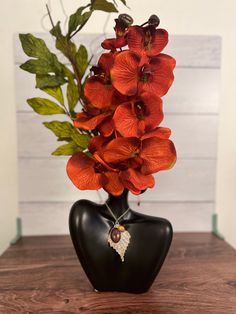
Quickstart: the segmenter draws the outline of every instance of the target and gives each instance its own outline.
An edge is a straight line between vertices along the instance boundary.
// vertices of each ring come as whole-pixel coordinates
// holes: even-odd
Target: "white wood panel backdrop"
[[[165,50],[177,59],[177,67],[175,71],[175,82],[172,88],[164,98],[165,118],[163,125],[171,128],[178,155],[177,163],[171,171],[165,171],[156,175],[156,187],[141,195],[141,206],[137,207],[137,197],[130,196],[131,205],[135,210],[156,216],[166,217],[172,222],[175,231],[211,231],[211,216],[214,210],[217,128],[218,120],[218,89],[220,77],[220,38],[215,36],[175,36],[170,36],[169,48]],[[95,201],[99,200],[97,193],[93,191],[80,191],[75,188],[66,176],[65,168],[67,157],[53,157],[49,154],[59,145],[51,132],[42,126],[41,122],[51,120],[56,118],[42,117],[34,114],[26,102],[27,98],[44,95],[34,88],[35,84],[33,76],[19,69],[19,65],[26,60],[19,43],[17,35],[15,39],[15,60],[16,96],[18,132],[19,179],[20,211],[23,222],[23,235],[58,234],[68,233],[68,216],[69,210],[74,201],[81,198],[87,198]],[[81,42],[87,44],[90,48],[90,53],[100,51],[99,42],[103,36],[92,35],[82,35]],[[44,39],[51,48],[54,42],[49,34],[35,34]],[[65,116],[57,116],[56,119],[63,119]],[[104,191],[101,196],[106,197]]]

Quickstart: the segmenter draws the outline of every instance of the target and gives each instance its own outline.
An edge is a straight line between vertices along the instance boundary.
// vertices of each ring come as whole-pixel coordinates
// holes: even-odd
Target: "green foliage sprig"
[[[58,141],[64,141],[68,143],[59,146],[51,155],[71,155],[78,151],[87,151],[88,144],[90,139],[94,134],[90,131],[86,131],[78,129],[73,126],[73,121],[75,118],[75,106],[79,103],[83,106],[85,102],[83,91],[83,85],[87,75],[87,70],[91,61],[88,57],[88,51],[84,45],[77,46],[72,39],[86,24],[92,15],[97,10],[110,13],[113,12],[118,12],[117,6],[117,2],[114,0],[110,2],[106,0],[91,0],[88,4],[79,8],[69,17],[67,34],[63,34],[60,25],[60,21],[54,24],[48,6],[47,9],[52,26],[50,32],[55,39],[55,46],[66,58],[71,66],[71,69],[59,61],[56,55],[50,51],[43,39],[38,38],[31,34],[20,34],[19,36],[24,53],[31,58],[21,65],[20,68],[35,75],[36,83],[36,88],[38,88],[55,99],[55,101],[45,98],[36,97],[27,100],[27,102],[35,112],[42,115],[66,114],[72,122],[65,121],[63,122],[59,121],[43,122],[44,126],[51,130],[56,136]],[[64,84],[66,88],[65,96],[62,87]],[[125,5],[127,0],[119,0]]]

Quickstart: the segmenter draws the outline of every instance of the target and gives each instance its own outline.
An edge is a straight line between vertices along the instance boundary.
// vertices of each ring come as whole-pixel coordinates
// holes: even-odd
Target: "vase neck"
[[[112,211],[114,215],[118,218],[121,215],[129,208],[128,199],[128,191],[126,188],[123,193],[119,196],[114,196],[110,194],[106,202]]]

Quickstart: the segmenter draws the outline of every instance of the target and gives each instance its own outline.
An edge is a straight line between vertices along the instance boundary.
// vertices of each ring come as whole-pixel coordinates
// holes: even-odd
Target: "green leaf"
[[[71,140],[71,138],[70,137],[66,138],[62,138],[58,137],[57,140],[57,141],[61,142],[59,141],[63,141],[70,142]]]
[[[41,75],[45,75],[49,73],[49,72],[53,72],[55,69],[55,67],[51,64],[49,64],[47,60],[41,59],[31,59],[27,61],[24,64],[20,65],[20,68],[28,72]]]
[[[71,134],[71,137],[76,144],[80,147],[84,149],[86,149],[88,146],[91,138],[90,136],[86,134],[82,134],[78,133],[78,131],[74,128]]]
[[[72,155],[77,152],[82,150],[80,149],[82,148],[79,148],[77,144],[72,141],[68,143],[60,146],[51,154],[55,156],[67,155],[65,156]]]
[[[77,53],[76,54],[76,63],[79,69],[81,76],[81,78],[84,74],[88,66],[88,55],[86,47],[84,45],[80,45],[80,46]]]
[[[56,48],[61,51],[64,55],[65,56],[70,60],[72,59],[70,58],[76,54],[76,45],[66,37],[65,36],[61,36],[61,37],[56,39]]]
[[[88,135],[84,134],[80,134],[77,130],[70,122],[52,121],[50,122],[44,122],[43,124],[49,129],[61,140],[63,139],[68,140],[68,138],[71,138],[80,148],[85,149],[87,148],[91,137]]]
[[[78,87],[74,80],[75,79],[69,79],[69,82],[67,86],[67,98],[70,112],[73,112],[74,109],[77,103],[78,103],[79,97]]]
[[[60,63],[56,55],[50,52],[45,43],[42,39],[34,37],[32,34],[20,34],[19,36],[21,41],[22,47],[24,51],[28,56],[36,58],[36,60],[30,60],[25,63],[21,66],[22,69],[32,73],[40,74],[46,74],[50,72],[54,72],[54,73],[59,75],[63,73],[63,64]]]
[[[40,88],[41,89],[49,87],[57,87],[62,85],[67,82],[64,78],[65,77],[55,75],[51,75],[47,74],[49,75],[36,75],[36,88]]]
[[[45,43],[42,39],[38,38],[37,38],[31,34],[20,34],[19,37],[24,51],[28,56],[36,58],[41,58],[46,59],[51,53],[47,47]]]
[[[44,125],[49,129],[58,137],[61,139],[67,138],[71,138],[71,135],[73,128],[72,124],[70,122],[52,121],[50,122],[43,122]]]
[[[59,76],[62,76],[63,74],[63,64],[62,64],[58,61],[56,56],[53,54],[47,59],[31,59],[20,65],[20,68],[28,72],[40,75],[45,75],[53,72]]]
[[[53,66],[53,72],[55,72],[57,74],[62,74],[63,72],[63,64],[59,62],[57,56],[55,54],[51,53],[51,56],[48,60],[49,63],[52,68]]]
[[[64,105],[64,99],[61,87],[45,87],[47,88],[42,88],[42,92],[43,91],[57,100],[60,104]]]
[[[56,25],[50,30],[50,33],[57,38],[60,38],[58,37],[63,36],[62,33],[60,25],[60,21],[58,21]]]
[[[65,113],[64,109],[59,106],[55,103],[47,99],[43,98],[30,98],[32,99],[28,99],[27,102],[33,109],[36,113],[43,115],[61,114],[65,114]]]
[[[84,13],[83,12],[81,24],[80,27],[81,30],[82,26],[86,24],[93,12],[91,11],[89,11]]]
[[[69,20],[68,31],[68,36],[69,36],[76,30],[78,26],[84,24],[88,20],[92,13],[91,11],[85,12],[83,14],[84,9],[85,9],[90,5],[86,5],[88,6],[85,6],[78,8],[76,12],[70,16]]]
[[[66,56],[71,63],[71,61],[72,57],[75,56],[77,49],[76,45],[69,39],[68,35],[66,36],[63,35],[61,31],[60,22],[58,22],[50,31],[51,34],[55,37],[56,37],[56,48],[62,52],[64,56]]]
[[[75,77],[74,73],[67,67],[64,65],[63,72],[65,77],[66,77],[70,79],[74,79]]]
[[[109,2],[106,0],[94,0],[93,2],[92,9],[95,10],[100,10],[106,12],[118,12],[118,11],[113,3]]]
[[[76,12],[70,16],[69,21],[68,32],[69,36],[73,31],[75,31],[77,28],[81,23],[82,17],[82,13],[85,8],[85,6],[78,8]]]

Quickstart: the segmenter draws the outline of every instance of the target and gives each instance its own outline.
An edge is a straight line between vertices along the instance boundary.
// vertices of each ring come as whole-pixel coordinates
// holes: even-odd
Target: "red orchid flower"
[[[119,137],[114,140],[112,139],[108,140],[108,139],[101,136],[98,136],[93,138],[90,144],[89,149],[94,154],[95,158],[112,169],[115,169],[119,174],[119,178],[125,188],[129,189],[133,194],[140,194],[142,190],[153,187],[155,183],[154,178],[151,174],[146,175],[141,173],[139,169],[142,164],[141,158],[135,156],[135,152],[141,141],[136,138],[128,138]],[[107,163],[104,159],[104,153],[107,154],[111,148],[113,153],[117,152],[116,161],[115,163]],[[119,154],[119,146],[123,147],[124,155]]]
[[[124,160],[135,157],[140,157],[142,161],[140,172],[145,175],[147,175],[163,170],[170,169],[174,164],[176,160],[176,153],[175,148],[173,142],[168,139],[161,138],[157,137],[151,137],[140,140],[136,138],[120,138],[114,139],[106,145],[103,151],[103,157],[104,161],[112,164]]]
[[[112,119],[113,115],[113,111],[112,110],[108,110],[104,112],[100,111],[99,109],[99,113],[94,115],[86,111],[86,110],[79,113],[77,113],[76,118],[74,121],[74,126],[77,128],[85,130],[93,130],[97,128],[98,128],[99,131],[103,136],[108,137],[114,132],[115,128],[114,123]]]
[[[104,49],[108,49],[109,50],[114,51],[118,48],[121,48],[127,45],[127,41],[125,36],[127,28],[128,25],[121,19],[115,19],[115,24],[116,22],[114,29],[116,34],[116,38],[112,38],[106,39],[101,43],[101,45]]]
[[[101,112],[100,114],[99,109],[97,114],[92,114],[87,111],[85,106],[84,111],[81,112],[76,114],[76,118],[74,121],[74,125],[77,129],[78,128],[85,130],[93,130],[107,117],[112,114],[109,112]]]
[[[110,52],[111,53],[106,53],[102,54],[98,62],[98,66],[91,69],[94,70],[94,75],[87,79],[84,88],[84,94],[89,103],[95,107],[101,109],[107,108],[111,106],[114,96],[115,90],[111,83],[110,76],[110,70],[114,62],[114,58],[115,54]]]
[[[127,43],[130,51],[136,52],[136,53],[140,55],[144,54],[149,57],[157,56],[160,52],[164,49],[168,42],[168,33],[166,30],[162,29],[155,29],[155,27],[151,25],[145,27],[137,26],[130,26],[127,33]]]
[[[125,15],[127,20],[128,15],[126,14],[122,14],[124,15],[120,15],[118,19],[115,19],[115,24],[114,28],[116,36],[116,38],[120,38],[125,36],[127,28],[132,21],[131,22],[130,18],[133,19],[130,17],[129,16],[129,20],[128,24],[126,20],[125,22],[123,18],[120,18]]]
[[[153,188],[155,184],[155,180],[153,176],[154,175],[143,175],[140,171],[135,169],[130,168],[125,171],[122,172],[121,177],[122,182],[124,186],[134,194],[137,195],[141,193],[142,191],[147,189],[148,188]]]
[[[90,104],[85,105],[82,112],[76,114],[76,118],[74,121],[74,127],[85,130],[93,130],[97,128],[102,135],[108,137],[114,132],[115,128],[113,120],[113,115],[115,110],[120,103],[127,101],[127,97],[121,94],[117,91],[115,91],[111,101],[110,107],[105,108],[101,109],[95,107]]]
[[[168,139],[164,139],[156,137],[151,137],[146,139],[142,140],[142,147],[139,155],[143,162],[141,169],[141,173],[146,175],[160,171],[169,169],[173,167],[176,161],[176,151],[173,142]]]
[[[152,130],[153,131],[148,132],[143,135],[142,134],[141,140],[142,140],[153,137],[157,137],[163,139],[169,139],[169,138],[171,135],[171,130],[169,128],[163,127],[158,127]]]
[[[66,168],[68,176],[71,180],[75,186],[81,190],[97,190],[103,187],[107,192],[115,195],[119,195],[123,193],[124,187],[119,178],[119,174],[115,171],[111,171],[107,166],[103,164],[99,161],[94,158],[89,158],[85,153],[79,152],[72,156],[69,160],[67,164],[67,168]]]
[[[102,47],[102,48],[113,51],[116,51],[117,48],[121,48],[127,45],[127,41],[125,37],[121,37],[119,38],[109,38],[104,40],[101,45]]]
[[[119,137],[110,141],[102,150],[102,156],[105,162],[112,163],[118,163],[134,157],[138,156],[138,153],[141,141],[138,138],[134,137]]]
[[[107,138],[101,135],[96,136],[92,137],[89,143],[89,144],[88,148],[90,153],[93,154],[97,152],[98,151],[102,150],[102,147],[109,142],[112,138]]]
[[[115,195],[119,195],[123,192],[124,188],[127,188],[135,194],[140,194],[141,191],[154,186],[154,179],[152,175],[144,175],[134,168],[129,168],[129,163],[120,162],[116,164],[116,167],[112,167],[102,159],[99,153],[106,140],[100,136],[94,138],[93,143],[90,144],[90,150],[94,152],[92,157],[87,156],[85,153],[80,152],[73,155],[69,160],[67,164],[67,174],[76,187],[82,190],[88,189],[91,190],[97,190],[103,187],[108,193]]]
[[[156,29],[160,20],[154,15],[149,18],[148,22],[142,24],[147,26],[131,26],[132,18],[123,13],[116,21],[115,29],[116,38],[106,39],[102,44],[103,48],[111,50],[111,52],[102,54],[96,66],[92,67],[93,75],[85,81],[84,94],[86,99],[83,111],[77,114],[74,124],[76,128],[84,130],[92,130],[91,134],[100,134],[91,138],[88,148],[88,152],[75,153],[69,160],[67,164],[67,174],[76,187],[82,190],[97,190],[101,188],[116,196],[120,195],[126,187],[134,194],[140,194],[143,190],[154,187],[155,181],[153,173],[171,168],[176,160],[176,153],[174,145],[169,138],[172,130],[159,126],[163,119],[162,97],[166,94],[174,79],[173,70],[175,66],[175,61],[171,56],[161,53],[168,41],[168,33],[163,29]],[[128,50],[117,52],[117,48],[128,46]]]
[[[133,52],[129,51],[124,51],[117,54],[115,58],[113,67],[111,69],[111,77],[113,86],[121,93],[125,95],[132,96],[138,93],[146,92],[155,94],[157,96],[161,97],[165,95],[169,89],[174,79],[173,70],[175,66],[175,61],[172,57],[165,54],[159,54],[158,56],[150,58],[145,64],[140,63],[141,61],[141,56]]]
[[[158,97],[153,94],[145,92],[139,97],[132,99],[128,102],[117,107],[113,118],[116,130],[123,136],[128,137],[138,137],[142,136],[145,132],[149,132],[159,125],[163,119],[162,102],[161,98]]]
[[[98,127],[100,134],[104,136],[104,137],[108,137],[112,135],[115,130],[115,127],[113,119],[113,115],[110,115],[104,119],[100,124]]]

